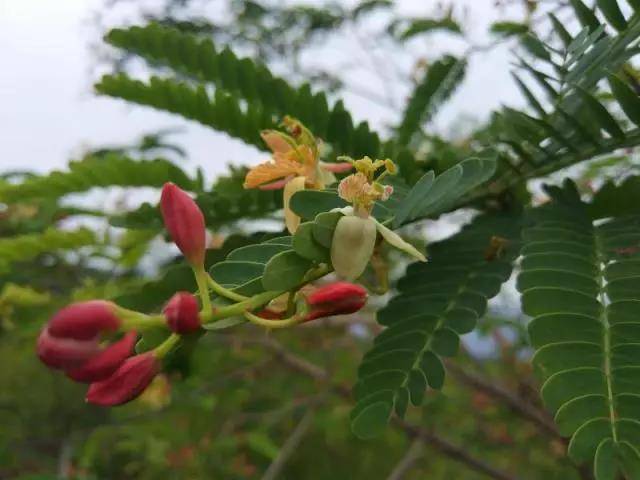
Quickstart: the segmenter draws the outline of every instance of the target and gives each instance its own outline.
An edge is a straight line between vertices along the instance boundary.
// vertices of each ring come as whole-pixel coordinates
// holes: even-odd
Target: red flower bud
[[[307,303],[309,307],[309,313],[305,316],[305,321],[308,321],[323,317],[342,314],[348,314],[353,313],[359,310],[365,305],[367,298],[367,292],[362,286],[345,282],[336,282],[334,283],[320,287],[307,297]]]
[[[130,356],[133,351],[137,337],[137,333],[132,331],[126,334],[123,338],[107,347],[86,361],[83,365],[78,368],[71,369],[66,372],[69,377],[75,381],[87,383],[99,381],[105,379],[115,372],[122,363]]]
[[[174,184],[169,182],[164,185],[161,196],[160,206],[165,225],[176,245],[191,264],[195,266],[201,266],[204,262],[206,234],[203,214],[195,202],[189,195]]]
[[[102,406],[114,406],[124,404],[138,397],[146,388],[160,370],[160,363],[152,351],[128,358],[111,376],[104,380],[92,383],[89,388],[86,398],[87,402]]]
[[[77,368],[100,351],[97,339],[85,340],[79,340],[71,338],[60,338],[51,335],[49,328],[44,328],[39,337],[37,343],[37,353],[42,362],[52,368],[64,369],[71,368]]]
[[[48,329],[51,336],[62,338],[66,338],[80,340],[88,340],[93,339],[103,332],[114,332],[120,327],[120,320],[115,314],[114,306],[111,302],[100,300],[91,300],[72,304],[58,311],[50,321],[48,325]]]
[[[168,302],[163,311],[170,329],[174,332],[181,334],[191,333],[197,331],[201,326],[199,315],[199,307],[196,298],[191,294],[187,292],[178,292]]]

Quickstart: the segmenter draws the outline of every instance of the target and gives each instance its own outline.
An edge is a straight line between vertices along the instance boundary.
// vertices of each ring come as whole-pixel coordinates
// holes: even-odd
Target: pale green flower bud
[[[370,217],[362,218],[347,214],[338,221],[332,240],[331,251],[331,260],[336,273],[346,280],[353,281],[362,275],[373,253],[377,234],[376,222]]]

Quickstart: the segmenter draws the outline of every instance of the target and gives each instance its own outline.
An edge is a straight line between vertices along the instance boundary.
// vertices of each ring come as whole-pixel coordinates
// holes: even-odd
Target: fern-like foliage
[[[53,252],[60,250],[74,250],[84,246],[95,245],[96,241],[94,233],[90,230],[82,228],[74,231],[66,231],[55,229],[49,229],[41,233],[20,235],[6,238],[0,238],[0,270],[7,268],[11,263],[30,260],[42,254]]]
[[[6,183],[0,185],[0,201],[7,203],[37,199],[46,199],[57,198],[70,193],[83,192],[95,187],[123,186],[138,187],[146,186],[155,187],[160,187],[166,182],[173,182],[185,189],[193,188],[193,181],[179,168],[165,159],[147,160],[136,160],[129,157],[113,153],[96,157],[90,156],[78,161],[70,162],[67,171],[55,171],[45,175],[30,177],[18,184]]]
[[[397,143],[407,145],[413,134],[417,132],[422,124],[429,121],[436,113],[441,104],[449,98],[461,82],[465,72],[466,62],[451,56],[445,56],[429,66],[427,72],[414,90],[406,106],[402,121],[397,132]]]
[[[224,132],[259,148],[264,148],[264,144],[259,134],[261,129],[275,127],[278,119],[267,112],[258,104],[249,104],[244,107],[238,98],[222,90],[217,90],[212,94],[202,85],[195,86],[178,80],[153,77],[147,82],[136,80],[122,74],[105,76],[94,86],[97,92],[132,102],[177,114],[183,117]]]
[[[576,462],[595,461],[594,471],[597,480],[615,480],[623,471],[628,479],[640,478],[640,246],[640,216],[615,217],[595,226],[586,204],[581,202],[573,184],[568,184],[564,189],[554,188],[549,189],[553,202],[532,212],[533,224],[524,231],[522,270],[518,278],[524,312],[534,317],[529,326],[531,341],[536,350],[533,362],[544,383],[540,391],[545,404],[555,415],[555,420],[561,433],[571,437],[568,453]]]
[[[519,251],[519,216],[507,214],[488,214],[479,217],[457,234],[446,240],[430,245],[428,262],[411,264],[398,285],[399,293],[378,314],[378,322],[387,328],[376,338],[373,347],[364,357],[358,371],[358,380],[355,389],[357,403],[352,413],[352,428],[359,437],[375,436],[385,425],[393,410],[401,417],[405,414],[408,404],[421,405],[427,388],[439,389],[443,386],[445,371],[441,358],[452,356],[457,352],[460,335],[470,332],[485,312],[488,300],[497,294],[502,284],[511,275],[512,261]]]
[[[273,127],[276,121],[286,115],[291,115],[299,119],[317,135],[332,145],[336,153],[358,157],[365,155],[376,156],[380,148],[380,140],[365,122],[356,125],[340,100],[331,108],[324,93],[313,93],[307,83],[296,89],[282,79],[275,76],[263,65],[247,58],[239,59],[228,47],[219,52],[210,40],[156,24],[146,26],[112,30],[105,39],[113,45],[143,57],[152,64],[166,66],[186,76],[191,83],[170,79],[152,78],[149,83],[135,81],[124,75],[106,76],[95,86],[99,92],[137,103],[176,113],[232,135],[264,149],[259,137],[260,130]],[[217,92],[212,96],[205,86],[214,86]]]
[[[553,45],[544,43],[532,34],[524,36],[523,44],[530,54],[531,60],[520,59],[520,73],[514,75],[516,82],[529,104],[529,113],[506,108],[497,118],[495,124],[495,137],[509,148],[510,154],[504,158],[508,168],[502,169],[498,181],[501,186],[507,187],[528,178],[545,175],[562,168],[615,150],[640,144],[640,100],[633,88],[621,74],[623,67],[636,53],[636,41],[640,34],[640,16],[637,12],[627,19],[620,13],[616,0],[597,1],[599,12],[619,31],[608,35],[595,10],[588,9],[581,0],[572,0],[572,5],[584,28],[576,35],[571,35],[555,16],[550,16],[558,41]],[[599,87],[604,79],[608,79],[613,99],[611,108],[599,99]],[[540,96],[528,85],[525,75],[539,88]],[[619,116],[617,110],[621,110],[626,118]]]

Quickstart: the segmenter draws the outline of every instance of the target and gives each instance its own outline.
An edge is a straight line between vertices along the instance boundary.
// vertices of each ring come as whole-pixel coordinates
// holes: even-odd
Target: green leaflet
[[[628,25],[626,20],[616,0],[597,0],[597,5],[604,15],[609,23],[620,32],[626,29]]]
[[[158,311],[170,298],[177,291],[196,291],[197,287],[191,267],[184,262],[170,265],[159,277],[143,283],[138,289],[130,288],[124,293],[112,299],[123,307],[141,311]],[[262,232],[249,237],[234,234],[228,237],[220,249],[208,249],[205,262],[207,266],[224,260],[230,252],[239,251],[244,247],[252,244],[264,235]]]
[[[336,208],[341,208],[350,205],[338,196],[336,190],[326,190],[322,191],[310,190],[303,190],[294,194],[290,202],[290,206],[293,211],[302,218],[306,220],[314,219],[318,215],[324,212],[328,212]]]
[[[305,222],[299,226],[295,233],[292,245],[295,252],[300,256],[306,259],[320,263],[330,263],[330,257],[328,248],[318,243],[314,236],[313,229],[314,231],[315,222]]]
[[[600,23],[592,10],[587,7],[581,0],[570,0],[570,2],[576,14],[576,15],[583,27],[588,28],[592,30],[596,30],[600,25]]]
[[[313,243],[312,232],[313,222],[302,224],[295,236],[285,236],[273,238],[259,243],[243,246],[230,251],[224,260],[212,265],[209,272],[214,280],[224,286],[235,290],[244,295],[252,295],[269,290],[278,291],[291,289],[302,283],[307,272],[315,265],[319,264],[323,260],[328,260],[328,250],[319,244]],[[325,258],[308,258],[312,253],[319,256],[325,250]]]
[[[512,268],[511,262],[518,254],[519,216],[503,215],[483,215],[451,238],[430,245],[428,263],[412,263],[398,285],[399,293],[378,314],[378,322],[387,327],[375,340],[372,348],[364,356],[358,371],[358,381],[355,388],[356,405],[351,413],[352,429],[355,434],[363,438],[373,437],[383,429],[392,411],[402,416],[409,402],[415,405],[421,404],[425,388],[440,389],[443,385],[445,373],[441,357],[454,355],[457,351],[459,335],[472,331],[478,319],[484,315],[488,299],[497,294],[502,284],[510,276]],[[505,249],[495,255],[489,255],[490,242],[493,236],[501,236],[506,243]]]
[[[614,75],[610,75],[608,79],[612,92],[615,98],[628,118],[636,125],[640,125],[640,98],[636,92],[625,82],[618,76]]]
[[[264,269],[262,280],[263,288],[268,291],[284,291],[292,289],[303,282],[304,277],[313,265],[312,261],[302,257],[292,250],[287,250],[276,255],[269,260]]]
[[[618,217],[628,215],[640,214],[640,177],[636,176],[632,176],[624,180],[621,184],[617,185],[612,181],[605,183],[595,194],[588,208],[591,216],[595,219],[610,217]]]
[[[536,351],[532,362],[544,383],[540,392],[545,403],[555,416],[561,434],[571,437],[568,454],[577,462],[593,461],[597,480],[615,479],[616,474],[640,461],[637,451],[640,440],[640,253],[640,215],[614,218],[594,226],[587,206],[581,202],[571,183],[563,189],[550,188],[549,192],[555,201],[532,212],[533,224],[524,231],[522,271],[518,279],[518,288],[522,293],[523,312],[534,317],[529,326],[530,336]]]
[[[554,31],[563,44],[566,49],[571,43],[573,39],[569,33],[564,26],[553,13],[549,13],[548,16],[552,23]]]
[[[599,124],[601,128],[610,134],[610,135],[619,139],[624,137],[624,133],[616,121],[604,106],[591,94],[580,88],[576,88],[576,92],[582,99],[586,107],[592,114],[593,119]]]
[[[212,265],[209,272],[214,280],[227,288],[231,288],[245,295],[254,295],[265,290],[262,281],[266,266],[270,260],[281,253],[291,251],[291,237],[278,237],[263,242],[238,248],[230,252],[225,260]]]

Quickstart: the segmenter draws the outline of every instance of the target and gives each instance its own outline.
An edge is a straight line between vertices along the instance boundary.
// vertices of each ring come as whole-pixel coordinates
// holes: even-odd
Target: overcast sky
[[[83,147],[128,142],[146,132],[165,127],[183,127],[186,131],[175,138],[189,151],[188,171],[202,165],[210,176],[221,171],[227,162],[256,162],[262,157],[257,151],[214,131],[172,116],[105,97],[97,97],[92,91],[92,61],[89,44],[97,35],[89,23],[92,14],[102,3],[97,0],[0,0],[0,51],[2,55],[2,67],[0,71],[0,132],[2,143],[0,170],[25,169],[44,171],[63,168],[69,160],[79,156]],[[509,77],[508,46],[473,57],[465,83],[448,106],[441,113],[433,126],[440,131],[455,131],[461,117],[484,118],[491,109],[503,102],[514,104],[521,101]],[[492,0],[453,0],[457,8],[468,7],[467,33],[477,44],[491,40],[486,34],[488,26],[498,15]],[[407,46],[422,53],[430,61],[447,51],[458,53],[464,50],[464,43],[439,34]],[[394,114],[354,95],[344,98],[357,119],[369,119],[374,126],[389,124]],[[403,13],[420,13],[418,7],[430,11],[437,2],[425,0],[405,0],[398,3]],[[344,48],[334,44],[325,49],[328,55]],[[516,8],[506,12],[517,20],[520,13]]]

